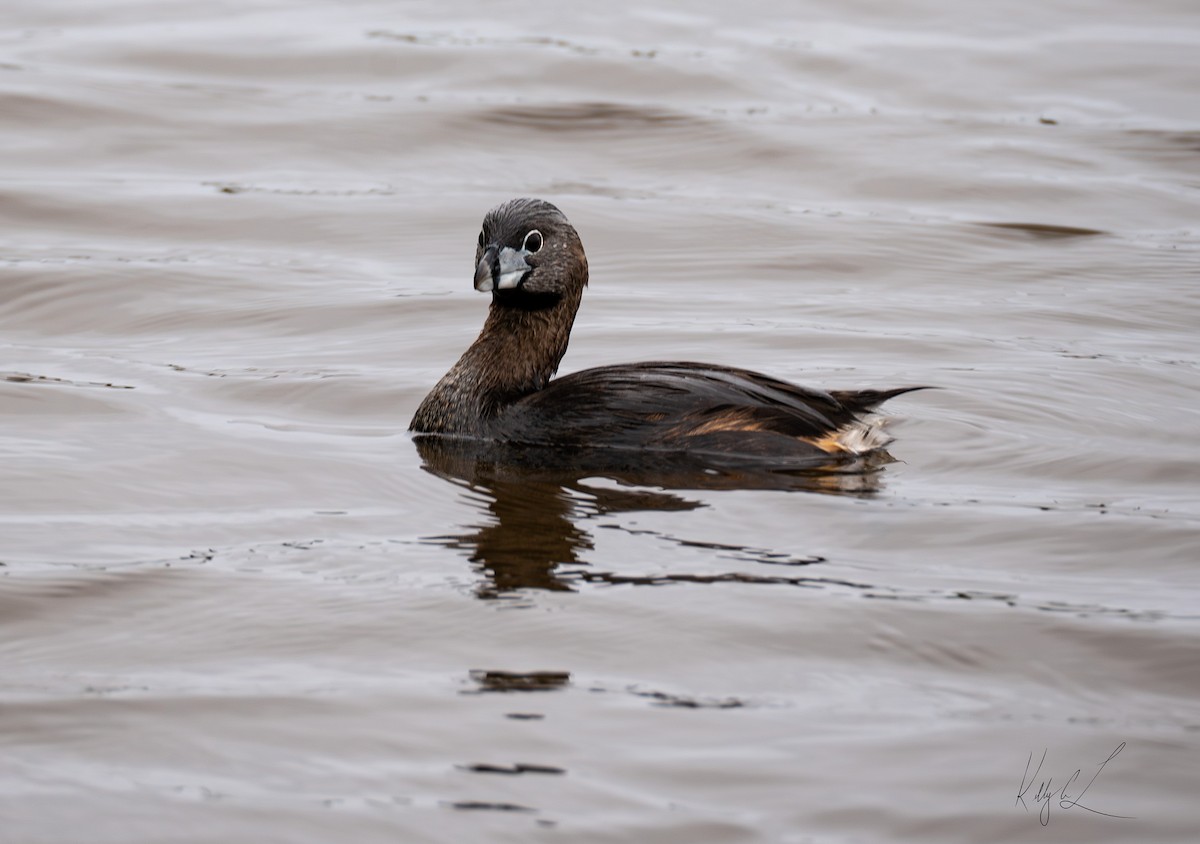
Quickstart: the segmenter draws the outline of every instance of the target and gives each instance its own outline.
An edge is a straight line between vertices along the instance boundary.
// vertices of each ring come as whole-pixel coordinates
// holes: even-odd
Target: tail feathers
[[[939,388],[923,385],[880,390],[871,389],[844,391],[831,391],[831,395],[841,404],[855,414],[871,410],[885,402],[897,396],[914,391]]]
[[[914,386],[886,390],[834,391],[830,394],[851,413],[853,418],[828,435],[813,443],[827,452],[860,455],[886,447],[893,439],[885,429],[890,418],[871,412],[874,408],[890,399],[902,394],[918,390],[935,388],[924,386]]]

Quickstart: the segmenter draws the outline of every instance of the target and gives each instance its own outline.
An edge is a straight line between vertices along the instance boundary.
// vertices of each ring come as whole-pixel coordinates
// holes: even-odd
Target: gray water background
[[[853,2],[549,5],[530,3],[82,2],[5,3],[0,31],[0,842],[536,841],[741,842],[1196,841],[1200,776],[1200,402],[1200,12],[1194,2]],[[471,289],[473,244],[485,210],[520,194],[555,201],[581,231],[593,275],[562,371],[638,359],[694,359],[743,366],[826,388],[937,384],[893,403],[896,462],[865,483],[836,479],[812,491],[662,489],[595,478],[462,477],[424,465],[405,429],[417,402],[474,337],[488,303]],[[1077,807],[1033,799],[1042,781],[1076,794],[1118,747]],[[1038,782],[1016,799],[1045,750]]]

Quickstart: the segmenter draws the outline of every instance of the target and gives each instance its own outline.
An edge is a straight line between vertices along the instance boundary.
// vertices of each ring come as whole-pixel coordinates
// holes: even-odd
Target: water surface
[[[694,3],[680,7],[621,4],[559,12],[533,3],[88,3],[54,0],[7,10],[0,42],[0,667],[0,841],[322,841],[1193,841],[1199,780],[1200,314],[1200,17],[1193,3]],[[475,234],[486,209],[520,194],[553,200],[580,230],[593,274],[562,371],[638,359],[694,359],[747,367],[826,389],[937,384],[893,402],[896,461],[869,475],[829,475],[782,489],[544,472],[424,458],[404,429],[418,401],[475,336],[488,303],[470,289]],[[1103,768],[1078,807],[1034,799]]]

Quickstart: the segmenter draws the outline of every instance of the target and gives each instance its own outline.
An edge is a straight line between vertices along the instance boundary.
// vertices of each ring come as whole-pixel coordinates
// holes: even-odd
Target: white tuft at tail
[[[890,418],[879,414],[871,413],[840,428],[821,442],[821,446],[831,451],[860,455],[882,448],[895,440],[886,432],[885,427],[890,423]]]

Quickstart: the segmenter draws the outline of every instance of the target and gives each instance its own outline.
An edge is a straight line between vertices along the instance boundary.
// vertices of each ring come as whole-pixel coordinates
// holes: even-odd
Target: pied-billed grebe
[[[418,434],[445,435],[514,445],[582,449],[639,449],[803,459],[863,454],[884,446],[890,439],[863,415],[887,399],[916,388],[824,392],[795,385],[747,370],[690,362],[648,362],[591,368],[551,381],[563,357],[588,276],[587,260],[577,231],[553,204],[525,197],[507,202],[486,213],[476,250],[475,289],[493,294],[490,309],[481,334],[421,403],[409,427]]]

